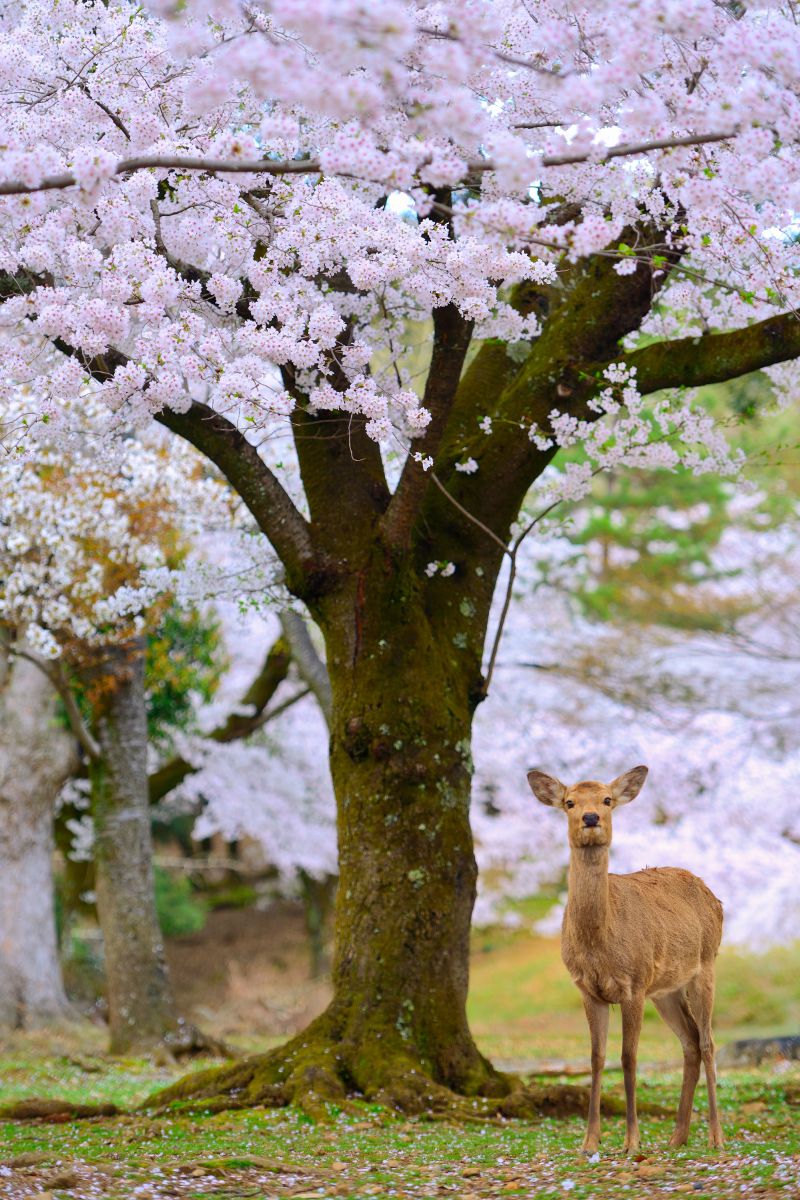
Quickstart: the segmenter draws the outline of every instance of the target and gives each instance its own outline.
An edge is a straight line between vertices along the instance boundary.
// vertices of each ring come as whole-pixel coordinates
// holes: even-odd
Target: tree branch
[[[291,660],[291,655],[285,638],[281,637],[276,640],[270,648],[261,667],[241,701],[241,706],[254,710],[246,716],[239,713],[231,713],[223,723],[206,736],[210,739],[220,743],[227,743],[247,737],[275,714],[275,710],[267,716],[267,706],[281,684],[287,677]],[[197,769],[179,754],[164,764],[149,776],[150,803],[156,803],[176,787],[187,776]]]
[[[295,594],[303,596],[311,585],[316,586],[322,573],[318,554],[312,540],[310,527],[278,480],[261,458],[257,450],[229,420],[205,404],[194,401],[188,412],[182,413],[167,408],[156,414],[157,421],[192,444],[215,464],[241,498],[281,559],[287,572],[287,584]]]
[[[292,656],[301,678],[313,692],[330,730],[332,718],[332,698],[330,681],[326,665],[317,653],[310,636],[306,623],[300,615],[290,610],[285,610],[279,615],[284,636],[291,650]]]
[[[122,175],[145,169],[195,171],[210,173],[257,174],[274,176],[324,174],[318,159],[264,160],[232,160],[182,156],[145,156],[121,159],[116,165],[113,174]],[[532,160],[532,175],[537,168],[578,164],[590,161],[602,163],[614,158],[631,156],[657,150],[708,144],[733,139],[737,134],[737,128],[698,134],[690,134],[639,142],[621,143],[598,153],[598,149],[543,156],[537,160]],[[7,180],[0,183],[0,195],[19,195],[52,190],[61,190],[76,186],[77,181],[73,173],[65,173],[46,177],[37,184],[27,184],[20,180]],[[499,164],[492,158],[466,162],[465,177],[497,170]],[[341,178],[352,178],[348,172],[336,172]]]
[[[240,496],[284,564],[290,588],[298,595],[303,595],[313,576],[318,575],[318,559],[308,524],[280,483],[261,458],[258,451],[228,419],[203,403],[193,402],[187,413],[165,408],[154,416],[157,421],[192,444],[216,465]],[[96,381],[105,382],[112,379],[116,370],[130,361],[125,354],[113,348],[100,355],[89,356],[59,338],[52,338],[53,344],[64,354],[77,359]]]
[[[433,310],[434,335],[431,358],[422,404],[431,412],[431,420],[423,437],[415,440],[404,465],[400,480],[384,519],[385,534],[390,543],[400,545],[407,542],[428,484],[423,466],[414,458],[413,453],[435,457],[442,440],[451,408],[455,399],[465,358],[472,337],[473,323],[464,319],[453,303]]]
[[[647,246],[633,274],[621,277],[614,270],[614,261],[600,254],[579,260],[561,277],[560,286],[544,296],[543,326],[524,363],[518,367],[507,358],[504,348],[487,347],[485,366],[495,383],[481,371],[483,349],[463,376],[449,429],[434,468],[449,494],[504,541],[529,487],[551,460],[555,450],[539,450],[528,434],[532,426],[547,430],[549,413],[554,409],[586,419],[590,416],[586,407],[596,390],[597,363],[617,353],[620,339],[638,329],[666,275],[652,263],[655,245],[670,264],[679,261],[683,247],[663,248],[659,230],[651,225],[631,226],[620,235],[630,244]],[[435,529],[442,518],[442,497],[427,492],[423,513]],[[465,453],[476,459],[479,469],[472,475],[454,472],[455,465]],[[495,424],[491,436],[482,436],[477,425],[480,414],[489,414]],[[475,532],[463,524],[461,534],[469,544],[475,542]],[[485,476],[494,482],[486,487]]]
[[[39,668],[55,689],[63,703],[70,727],[77,740],[91,761],[97,761],[101,755],[100,747],[83,718],[61,663],[50,660],[14,643],[9,650],[17,656],[27,660]]]
[[[701,335],[654,343],[620,357],[630,367],[636,367],[638,387],[642,395],[670,387],[694,387],[726,381],[800,356],[800,316],[793,312],[779,315],[734,331]]]

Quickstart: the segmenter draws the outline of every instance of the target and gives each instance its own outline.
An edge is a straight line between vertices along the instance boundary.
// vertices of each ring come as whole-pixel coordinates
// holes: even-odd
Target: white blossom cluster
[[[3,292],[0,352],[5,378],[22,384],[39,379],[36,395],[45,406],[79,394],[87,372],[76,359],[55,365],[45,346],[91,358],[115,351],[102,399],[126,422],[143,422],[163,406],[181,411],[196,397],[261,429],[284,425],[301,394],[316,408],[365,416],[369,436],[386,444],[423,435],[430,419],[396,350],[408,323],[452,303],[481,335],[517,344],[538,336],[539,321],[508,304],[508,288],[518,282],[556,283],[564,266],[590,253],[610,253],[632,285],[647,256],[649,271],[681,240],[683,258],[648,325],[660,334],[737,327],[772,313],[794,311],[800,298],[790,231],[798,208],[800,35],[790,12],[777,4],[741,10],[709,0],[603,0],[587,10],[540,0],[492,0],[484,4],[346,0],[202,0],[187,6],[117,0],[101,7],[72,0],[23,0],[4,11],[0,82],[8,101],[0,118],[1,270],[24,282]],[[652,222],[658,242],[624,242],[625,229]],[[175,159],[223,163],[211,172],[160,165]],[[75,185],[24,193],[66,171]],[[570,221],[553,221],[553,197],[575,208]],[[370,365],[382,354],[394,368],[371,374]],[[459,188],[473,174],[481,177],[480,193]]]
[[[232,521],[226,489],[199,470],[197,456],[177,440],[123,436],[107,439],[105,407],[89,396],[62,409],[56,421],[34,425],[22,443],[0,453],[0,622],[13,629],[31,650],[49,659],[132,638],[145,630],[150,606],[173,588],[191,539],[203,522]],[[25,420],[27,397],[17,396],[0,404],[0,428],[11,431]]]

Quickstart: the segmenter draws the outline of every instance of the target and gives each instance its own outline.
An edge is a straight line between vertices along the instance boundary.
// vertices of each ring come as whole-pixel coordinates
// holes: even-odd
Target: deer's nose
[[[596,827],[599,823],[600,819],[599,814],[592,812],[584,813],[582,820],[585,827]]]

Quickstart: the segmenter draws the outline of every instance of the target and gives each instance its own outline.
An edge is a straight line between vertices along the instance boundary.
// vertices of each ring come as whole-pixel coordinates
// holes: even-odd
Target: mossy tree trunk
[[[478,876],[469,818],[471,770],[470,745],[471,722],[480,687],[480,651],[483,629],[475,602],[457,584],[431,617],[424,602],[431,589],[418,583],[413,562],[387,577],[382,553],[377,555],[321,605],[318,616],[325,632],[332,690],[331,767],[336,796],[340,867],[336,899],[332,1002],[323,1015],[285,1048],[224,1070],[191,1077],[162,1096],[233,1096],[255,1102],[300,1102],[309,1112],[354,1092],[409,1112],[439,1105],[444,1094],[503,1097],[511,1084],[479,1054],[465,1017],[469,970],[469,934]],[[488,594],[485,578],[472,574],[483,596]]]
[[[176,1028],[177,1023],[155,903],[153,860],[147,768],[147,737],[143,657],[140,646],[109,649],[103,664],[101,684],[95,680],[95,734],[100,753],[90,766],[92,816],[95,827],[96,892],[98,916],[103,936],[112,1054],[150,1047]]]
[[[410,571],[388,576],[382,568],[361,574],[354,590],[335,601],[325,626],[333,696],[331,767],[337,801],[340,875],[337,895],[333,979],[335,994],[329,1018],[335,1024],[337,1043],[350,1048],[350,1072],[359,1089],[373,1095],[385,1087],[391,1095],[412,1071],[458,1092],[472,1094],[489,1085],[494,1076],[474,1046],[466,1019],[469,937],[477,874],[469,817],[471,769],[470,740],[474,688],[480,683],[479,665],[466,644],[453,645],[451,624],[426,613],[419,587]],[[343,619],[342,605],[351,609],[351,620]]]

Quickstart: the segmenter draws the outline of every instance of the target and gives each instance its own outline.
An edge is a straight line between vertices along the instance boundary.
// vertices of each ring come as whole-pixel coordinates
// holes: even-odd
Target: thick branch
[[[206,736],[211,740],[225,744],[246,737],[263,724],[267,713],[267,706],[282,682],[287,678],[291,657],[285,638],[279,638],[270,648],[259,672],[253,680],[241,701],[241,707],[252,710],[246,715],[232,712],[223,723]],[[156,803],[176,787],[188,775],[197,769],[181,756],[176,756],[149,775],[150,802]]]
[[[695,387],[726,381],[800,356],[800,316],[793,312],[779,315],[731,332],[701,335],[653,343],[624,356],[624,362],[636,368],[639,391],[644,394],[672,387]]]
[[[428,489],[421,516],[427,527],[436,530],[436,557],[460,561],[472,548],[482,556],[501,554],[482,530],[487,527],[504,543],[526,493],[553,457],[554,449],[539,450],[528,434],[532,425],[547,430],[549,413],[554,409],[588,419],[587,403],[595,392],[596,363],[615,354],[621,338],[638,328],[663,278],[644,260],[631,276],[620,277],[613,269],[613,261],[601,255],[579,261],[560,279],[560,286],[543,296],[537,309],[542,315],[542,330],[523,365],[517,366],[507,356],[504,348],[490,344],[479,353],[462,378],[453,414],[434,468],[448,495]],[[661,245],[657,229],[633,228],[622,233],[630,244]],[[454,466],[464,454],[473,457],[480,467],[474,476],[456,472]],[[482,436],[478,422],[484,413],[494,420],[492,435]],[[457,514],[454,499],[471,515],[469,520]],[[680,255],[679,246],[672,251],[673,261]],[[422,545],[423,558],[433,548]]]
[[[327,410],[312,415],[308,410],[306,398],[296,386],[294,370],[285,366],[281,372],[285,385],[298,402],[292,417],[292,432],[313,529],[330,553],[346,554],[361,531],[369,532],[374,521],[383,514],[389,502],[389,492],[379,445],[366,434],[366,419],[363,415]],[[352,339],[353,325],[349,320],[338,338],[335,351],[331,352],[329,381],[337,392],[344,393],[350,382],[342,366],[340,356]],[[335,277],[328,276],[321,279],[332,291],[345,292],[353,289],[346,272],[341,272]]]
[[[323,174],[321,164],[317,159],[265,160],[228,160],[176,155],[172,156],[137,156],[121,160],[116,164],[113,175],[122,175],[145,169],[195,171],[210,173],[257,174],[273,176]],[[534,174],[537,166],[547,167],[578,164],[589,161],[601,163],[614,158],[632,156],[658,150],[714,143],[735,138],[737,130],[729,129],[701,134],[690,134],[633,143],[622,143],[599,152],[596,146],[591,150],[543,156],[531,167]],[[24,194],[52,190],[61,190],[75,186],[77,182],[73,174],[66,172],[58,175],[46,177],[37,184],[27,184],[20,180],[8,180],[0,183],[0,196]],[[496,170],[499,164],[491,158],[466,162],[465,177]],[[336,172],[343,177],[352,177],[346,172]],[[421,173],[424,178],[424,162]]]
[[[431,360],[426,382],[423,404],[431,413],[431,420],[423,438],[415,439],[385,519],[385,529],[388,542],[400,544],[406,543],[428,484],[422,464],[413,458],[413,453],[435,457],[442,439],[458,387],[464,362],[472,335],[473,323],[462,317],[453,303],[433,310],[434,333]]]
[[[288,586],[298,595],[304,594],[316,569],[317,557],[308,523],[297,509],[279,481],[262,460],[257,450],[232,423],[205,404],[194,402],[188,412],[181,413],[165,408],[155,416],[160,423],[192,444],[216,465],[247,506],[262,531],[268,538],[286,568]]]
[[[155,415],[157,421],[192,444],[214,463],[241,497],[286,567],[288,584],[299,596],[305,592],[314,568],[316,554],[308,525],[280,483],[260,457],[257,450],[229,420],[205,404],[194,402],[186,413],[165,409]],[[91,377],[102,383],[112,379],[116,370],[130,361],[126,355],[115,349],[90,357],[57,337],[52,342],[61,352],[80,361]]]

